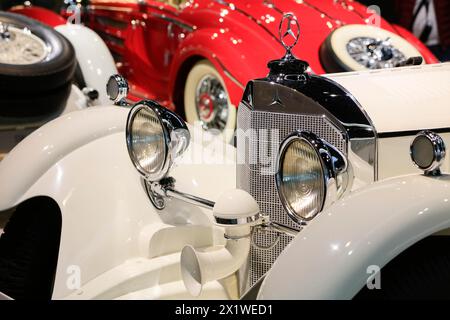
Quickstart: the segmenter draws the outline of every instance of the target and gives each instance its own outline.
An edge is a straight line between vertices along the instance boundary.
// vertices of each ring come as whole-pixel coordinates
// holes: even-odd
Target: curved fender
[[[409,31],[406,29],[398,25],[392,25],[396,32],[402,37],[414,46],[415,46],[417,50],[421,53],[424,59],[427,64],[432,64],[439,63],[439,61],[425,44],[423,43]]]
[[[168,199],[165,210],[158,211],[152,205],[142,184],[140,176],[130,160],[125,141],[125,126],[129,109],[118,107],[94,107],[65,115],[43,126],[25,139],[0,162],[0,180],[9,182],[0,184],[0,208],[5,209],[39,195],[48,196],[56,201],[61,211],[62,219],[62,230],[53,298],[63,298],[72,294],[74,298],[110,297],[113,292],[119,295],[150,287],[162,281],[180,281],[176,257],[168,262],[170,254],[179,252],[187,244],[205,248],[221,242],[224,238],[213,232],[211,211],[174,199]],[[199,128],[190,128],[192,139],[190,146],[171,171],[171,176],[176,179],[176,189],[215,201],[221,192],[235,187],[235,149],[218,138],[214,138]],[[75,275],[79,275],[81,290],[69,284]],[[221,182],[211,187],[211,176]],[[164,267],[161,262],[167,261]]]
[[[21,14],[39,21],[49,26],[54,27],[65,24],[66,20],[62,17],[56,13],[48,9],[42,7],[36,6],[26,6],[20,5],[12,7],[9,11],[14,13]]]
[[[220,29],[202,29],[189,34],[178,49],[172,65],[170,79],[173,79],[169,85],[169,89],[174,95],[174,81],[183,63],[193,56],[201,56],[208,59],[215,67],[219,72],[224,80],[231,99],[232,104],[236,106],[239,104],[246,83],[251,79],[265,77],[268,72],[266,65],[267,61],[281,56],[277,49],[266,45],[264,50],[260,50],[257,60],[251,58],[255,57],[254,51],[241,36],[236,35],[234,32],[228,31],[220,32]]]
[[[81,25],[69,24],[56,26],[55,29],[69,39],[75,49],[77,59],[87,86],[96,89],[99,93],[99,97],[94,103],[98,105],[106,105],[111,103],[106,92],[106,84],[109,78],[113,74],[117,74],[118,72],[111,54],[104,42],[95,32],[88,28]]]
[[[51,167],[58,161],[74,150],[96,139],[124,130],[128,110],[120,107],[93,107],[64,115],[44,125],[27,137],[12,150],[0,163],[0,176],[4,182],[0,185],[0,211],[13,207],[19,203],[21,198],[34,183]]]
[[[365,284],[371,273],[368,273],[368,267],[374,265],[381,268],[403,251],[423,238],[450,227],[450,176],[428,177],[421,175],[411,175],[378,182],[351,194],[323,212],[298,234],[292,242],[282,253],[266,276],[258,295],[258,299],[351,299]]]

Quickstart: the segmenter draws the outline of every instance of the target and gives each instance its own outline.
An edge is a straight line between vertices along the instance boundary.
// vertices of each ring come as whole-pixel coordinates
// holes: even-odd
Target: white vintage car
[[[450,64],[415,66],[386,70],[316,76],[306,73],[307,64],[290,55],[290,46],[286,46],[288,52],[284,58],[269,63],[270,72],[267,78],[249,81],[238,110],[237,148],[185,123],[180,117],[151,101],[141,101],[131,108],[95,107],[63,115],[38,129],[14,148],[0,164],[0,214],[7,223],[0,241],[0,290],[5,298],[86,299],[315,299],[449,297],[450,277],[447,231],[450,227],[450,177],[442,172],[449,171],[449,161],[445,159],[445,143],[450,143]],[[122,97],[121,83],[117,81],[116,96]]]

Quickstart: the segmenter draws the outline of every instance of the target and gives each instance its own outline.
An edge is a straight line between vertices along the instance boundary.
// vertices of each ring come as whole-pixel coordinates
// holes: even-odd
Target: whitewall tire
[[[184,93],[184,109],[187,122],[193,124],[200,123],[204,129],[212,131],[223,136],[223,139],[228,142],[232,141],[236,125],[236,107],[231,104],[225,84],[219,73],[208,60],[201,60],[194,65],[187,77]]]
[[[422,57],[419,51],[405,39],[394,33],[374,26],[353,24],[355,25],[346,25],[335,30],[331,33],[322,45],[320,51],[320,58],[323,66],[326,72],[358,71],[362,70],[387,68],[394,67],[400,62],[412,57]]]

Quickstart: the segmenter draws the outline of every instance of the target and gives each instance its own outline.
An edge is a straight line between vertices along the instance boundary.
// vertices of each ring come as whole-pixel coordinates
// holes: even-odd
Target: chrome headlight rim
[[[133,164],[139,173],[148,181],[158,181],[166,176],[171,166],[170,151],[171,136],[166,122],[162,120],[164,119],[165,109],[153,101],[145,100],[137,103],[133,106],[128,115],[126,129],[126,140],[128,153]],[[135,117],[141,110],[147,108],[151,109],[155,113],[162,128],[164,143],[164,160],[160,170],[154,174],[150,174],[140,165],[132,147],[132,127]]]
[[[337,181],[337,175],[347,172],[348,164],[347,158],[339,151],[322,139],[313,133],[308,131],[295,131],[286,137],[280,146],[277,158],[277,164],[275,177],[276,185],[280,201],[288,215],[295,223],[302,224],[312,220],[327,206],[332,203],[346,190],[349,183],[347,178],[345,187],[339,186],[340,192],[331,193],[330,190],[334,185],[338,190]],[[322,170],[323,197],[320,205],[314,214],[308,217],[304,217],[299,214],[292,208],[281,189],[283,176],[282,168],[286,152],[291,144],[297,140],[302,140],[311,146],[319,159]]]
[[[442,165],[444,161],[446,154],[446,146],[444,141],[440,135],[430,130],[423,130],[416,134],[410,145],[410,156],[412,161],[415,166],[426,173],[431,173],[439,169]],[[421,164],[422,161],[419,161],[415,156],[415,148],[418,148],[417,144],[419,139],[426,139],[430,143],[431,147],[431,153],[432,159],[428,161],[428,164]]]

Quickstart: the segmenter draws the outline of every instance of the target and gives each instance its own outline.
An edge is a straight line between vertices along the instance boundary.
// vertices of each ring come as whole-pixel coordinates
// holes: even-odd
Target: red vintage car
[[[389,23],[363,5],[351,0],[169,0],[162,1],[148,0],[91,0],[84,11],[84,21],[104,39],[114,56],[120,71],[129,80],[131,98],[149,98],[157,100],[184,115],[189,123],[199,120],[205,128],[234,129],[236,124],[236,109],[248,80],[265,76],[269,70],[264,67],[266,62],[281,56],[285,51],[278,35],[280,20],[284,12],[292,12],[298,17],[301,29],[300,44],[295,47],[294,54],[310,63],[311,71],[318,74],[334,72],[394,67],[402,65],[409,57],[422,56],[424,63],[434,63],[438,61],[427,48],[407,30]],[[33,16],[33,8],[16,7],[14,10]],[[42,19],[54,25],[58,19],[40,15]]]

